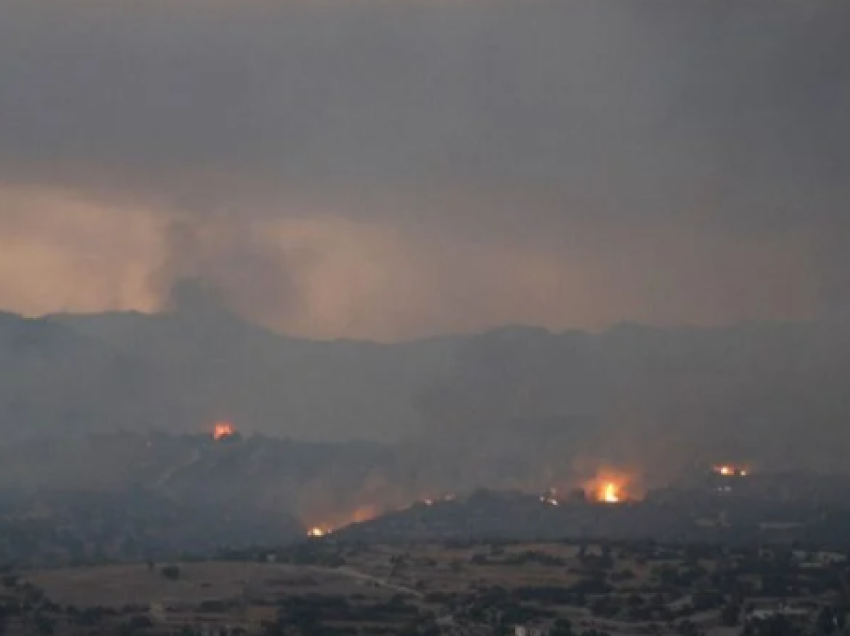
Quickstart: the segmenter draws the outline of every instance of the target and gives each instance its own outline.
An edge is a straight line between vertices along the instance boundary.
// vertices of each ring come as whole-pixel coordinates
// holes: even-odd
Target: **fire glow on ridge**
[[[220,422],[215,425],[213,432],[213,439],[217,441],[227,437],[233,436],[236,432],[235,427],[231,424],[227,422]]]
[[[605,482],[602,486],[598,497],[601,502],[610,503],[619,503],[620,501],[619,487],[613,482]]]
[[[746,469],[737,466],[726,464],[721,465],[717,465],[713,467],[713,471],[718,474],[724,476],[740,476],[744,477],[748,474]]]

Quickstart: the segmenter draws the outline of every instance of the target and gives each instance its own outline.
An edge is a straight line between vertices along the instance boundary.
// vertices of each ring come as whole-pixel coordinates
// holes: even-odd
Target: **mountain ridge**
[[[0,369],[5,370],[5,389],[0,389],[0,426],[5,436],[63,434],[78,430],[128,430],[207,431],[218,420],[231,420],[241,431],[316,441],[369,439],[390,444],[404,443],[453,456],[496,458],[515,455],[554,462],[560,452],[567,464],[583,454],[615,463],[685,463],[696,454],[715,456],[732,453],[775,463],[821,459],[835,464],[850,447],[841,424],[850,418],[842,380],[850,370],[850,331],[844,323],[754,323],[714,329],[650,327],[626,324],[598,333],[511,326],[471,335],[454,335],[394,344],[340,340],[316,341],[280,335],[227,314],[167,314],[111,313],[87,315],[58,314],[29,320],[8,313],[0,317]]]

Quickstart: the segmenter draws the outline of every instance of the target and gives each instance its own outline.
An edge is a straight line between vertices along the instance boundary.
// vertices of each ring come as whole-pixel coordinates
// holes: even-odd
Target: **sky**
[[[279,331],[312,337],[393,340],[519,323],[557,328],[599,329],[625,321],[662,325],[723,325],[752,320],[806,320],[845,312],[850,292],[850,4],[831,0],[637,0],[357,0],[64,0],[60,2],[5,0],[0,4],[0,307],[25,314],[224,307]]]

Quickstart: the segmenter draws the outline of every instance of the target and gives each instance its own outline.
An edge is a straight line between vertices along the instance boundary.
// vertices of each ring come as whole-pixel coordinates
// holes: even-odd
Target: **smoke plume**
[[[333,3],[196,0],[71,0],[46,10],[25,0],[9,0],[0,7],[0,108],[0,305],[31,314],[61,310],[154,309],[173,304],[187,282],[218,295],[228,308],[281,331],[321,337],[367,337],[385,340],[519,323],[596,329],[627,320],[660,324],[720,325],[759,319],[804,319],[842,312],[847,300],[847,167],[850,163],[850,48],[848,6],[826,0],[729,3],[649,0],[630,6],[611,0],[566,3],[542,0],[517,6],[507,1]],[[58,218],[75,230],[55,232]]]

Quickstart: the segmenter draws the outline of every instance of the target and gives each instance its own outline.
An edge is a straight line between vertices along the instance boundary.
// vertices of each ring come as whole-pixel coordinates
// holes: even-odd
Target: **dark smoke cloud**
[[[289,256],[283,248],[266,239],[255,229],[251,219],[242,219],[229,215],[212,218],[186,218],[171,224],[166,232],[166,259],[156,274],[155,284],[163,286],[162,294],[167,300],[166,308],[172,311],[195,314],[240,313],[251,314],[261,319],[285,319],[293,313],[298,302],[296,287]]]
[[[212,290],[224,305],[282,329],[325,335],[365,335],[388,338],[514,322],[596,327],[625,319],[662,323],[725,323],[756,318],[800,318],[843,308],[848,298],[850,119],[850,5],[832,1],[676,2],[668,0],[511,3],[497,0],[338,3],[258,0],[73,0],[52,4],[7,0],[0,7],[0,197],[10,188],[67,193],[91,202],[100,212],[79,222],[102,226],[118,215],[151,217],[157,252],[135,257],[151,288],[126,290],[127,274],[102,266],[98,293],[67,299],[71,307],[156,305],[184,299],[188,280],[195,290]],[[45,238],[48,219],[68,214],[63,193],[49,209],[32,207],[24,222],[0,205],[0,230],[24,224],[26,239],[62,261],[49,269],[53,288],[63,288],[92,242],[77,236]],[[31,311],[50,308],[50,295],[23,292],[0,280],[0,302]],[[46,256],[25,253],[16,260],[40,271]]]

